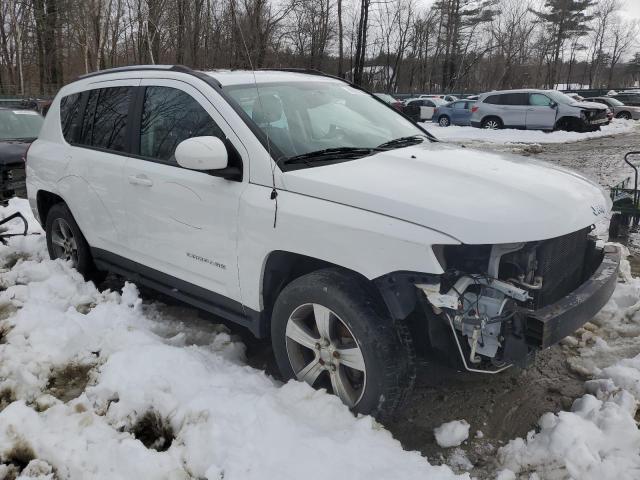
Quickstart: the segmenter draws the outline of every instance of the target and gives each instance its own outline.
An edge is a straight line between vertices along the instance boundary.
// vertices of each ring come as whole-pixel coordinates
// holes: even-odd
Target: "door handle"
[[[149,187],[153,185],[153,181],[144,175],[130,175],[128,178],[130,184],[145,186],[149,186]]]

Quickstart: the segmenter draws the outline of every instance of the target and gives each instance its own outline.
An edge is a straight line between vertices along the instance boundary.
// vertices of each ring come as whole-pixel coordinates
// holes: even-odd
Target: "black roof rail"
[[[177,71],[187,73],[193,72],[193,70],[188,67],[181,65],[131,65],[100,70],[79,76],[75,80],[90,78],[106,74],[123,72],[142,71],[148,70],[157,71]]]

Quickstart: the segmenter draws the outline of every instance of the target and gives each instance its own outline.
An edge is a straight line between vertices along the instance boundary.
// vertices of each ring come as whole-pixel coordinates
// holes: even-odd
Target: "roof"
[[[104,75],[142,71],[154,71],[184,73],[198,76],[202,75],[206,75],[214,79],[223,86],[253,83],[263,83],[289,81],[317,81],[321,78],[323,81],[344,82],[343,80],[323,73],[315,70],[295,69],[279,69],[239,70],[221,69],[206,71],[199,71],[179,65],[134,65],[130,66],[120,67],[102,70],[83,75],[78,78],[79,80]]]

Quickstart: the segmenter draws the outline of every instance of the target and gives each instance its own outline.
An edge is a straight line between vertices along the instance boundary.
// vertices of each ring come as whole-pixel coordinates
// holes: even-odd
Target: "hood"
[[[573,103],[575,104],[573,105],[583,109],[588,109],[593,110],[591,109],[600,110],[604,110],[608,108],[607,106],[596,102],[581,101]]]
[[[23,163],[23,156],[30,144],[32,140],[0,140],[0,164],[5,165],[17,163]]]
[[[575,172],[541,162],[515,156],[492,153],[437,143],[430,143],[380,153],[352,161],[286,172],[283,176],[284,187],[290,191],[367,210],[423,226],[446,234],[464,243],[473,244],[508,243],[548,239],[579,230],[602,220],[610,208],[611,203],[607,194],[596,184]]]

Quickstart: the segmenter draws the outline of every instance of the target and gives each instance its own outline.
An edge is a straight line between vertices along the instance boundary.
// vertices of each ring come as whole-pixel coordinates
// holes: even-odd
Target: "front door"
[[[138,156],[127,160],[124,175],[126,189],[130,257],[158,271],[234,300],[240,301],[236,247],[238,234],[237,215],[240,197],[246,183],[224,179],[206,172],[186,169],[178,166],[174,154],[179,143],[188,138],[200,136],[216,136],[234,145],[229,155],[241,163],[238,152],[246,153],[233,133],[209,101],[196,89],[184,83],[167,80],[142,80],[140,93],[143,97],[141,122],[137,142]]]
[[[550,130],[554,128],[556,120],[556,115],[557,111],[554,107],[554,103],[550,98],[543,94],[539,93],[531,93],[529,96],[529,106],[527,110],[526,123],[526,129],[541,129]]]

